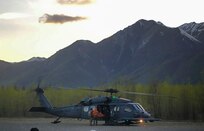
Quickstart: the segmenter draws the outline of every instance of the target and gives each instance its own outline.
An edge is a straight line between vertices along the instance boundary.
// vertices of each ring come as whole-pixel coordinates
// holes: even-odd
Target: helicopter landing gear
[[[61,118],[59,117],[54,121],[50,123],[56,124],[62,122],[58,120]]]
[[[97,126],[98,124],[98,120],[96,119],[92,119],[91,117],[90,122],[90,126]]]

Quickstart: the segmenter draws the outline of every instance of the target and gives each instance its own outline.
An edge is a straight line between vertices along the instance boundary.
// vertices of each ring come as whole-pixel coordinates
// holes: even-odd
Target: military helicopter
[[[103,90],[97,89],[84,89],[86,90],[103,92],[110,93],[110,96],[100,96],[92,98],[86,98],[82,100],[77,104],[64,107],[53,107],[49,102],[45,96],[44,94],[44,90],[38,86],[35,90],[40,102],[41,106],[42,107],[33,107],[28,111],[33,112],[42,112],[50,114],[58,117],[55,121],[51,122],[55,124],[57,123],[61,123],[60,118],[69,118],[86,119],[90,120],[90,125],[93,125],[92,120],[99,121],[97,120],[104,121],[106,125],[126,124],[124,125],[136,124],[144,122],[151,122],[158,121],[161,119],[151,117],[151,114],[146,111],[139,103],[136,103],[131,100],[123,98],[119,98],[112,95],[115,93],[117,93],[120,91],[116,89],[107,89]],[[122,91],[122,93],[141,95],[152,96],[159,96],[155,94],[144,93],[130,92],[126,91]],[[94,118],[93,119],[92,112],[95,107],[102,115],[104,116],[96,118],[98,117]],[[98,122],[93,123],[96,125],[97,123]]]

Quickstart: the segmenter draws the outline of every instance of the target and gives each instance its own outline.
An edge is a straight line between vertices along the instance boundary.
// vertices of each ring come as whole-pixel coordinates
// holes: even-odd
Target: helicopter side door
[[[81,118],[84,119],[90,119],[91,115],[91,111],[94,107],[95,109],[95,106],[83,106],[82,111],[81,115],[82,113]]]
[[[118,121],[121,121],[128,120],[134,117],[134,107],[130,104],[124,104],[122,105],[116,106],[114,107],[114,111],[115,115],[114,113],[114,119]]]
[[[120,117],[120,105],[112,105],[110,106],[111,112],[111,116],[112,120],[118,120]]]
[[[121,110],[121,111],[122,116],[121,114],[122,118],[123,119],[133,118],[134,116],[134,109],[132,105],[131,104],[127,104],[123,106]]]

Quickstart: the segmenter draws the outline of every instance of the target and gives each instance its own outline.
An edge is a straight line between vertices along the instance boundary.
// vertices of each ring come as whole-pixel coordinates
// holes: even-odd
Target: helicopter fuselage
[[[43,112],[57,116],[58,116],[58,119],[53,123],[60,123],[59,119],[63,117],[66,118],[88,119],[92,119],[94,117],[90,114],[95,107],[98,111],[103,114],[103,117],[93,119],[105,121],[107,123],[115,124],[116,123],[125,122],[128,124],[132,124],[140,122],[145,122],[149,121],[151,122],[156,121],[159,119],[152,118],[150,114],[138,103],[134,103],[134,102],[128,99],[113,97],[114,96],[106,97],[102,96],[91,98],[87,98],[83,100],[78,104],[64,107],[52,107],[52,106],[44,95],[44,91],[40,88],[36,89],[37,94],[42,107],[33,107],[29,110],[32,112]]]

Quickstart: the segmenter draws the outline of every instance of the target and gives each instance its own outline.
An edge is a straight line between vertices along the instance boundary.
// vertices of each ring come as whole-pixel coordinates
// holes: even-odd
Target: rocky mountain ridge
[[[41,61],[34,61],[17,63],[13,63],[0,62],[0,85],[5,85],[28,86],[36,84],[40,78],[42,80],[42,84],[45,85],[71,87],[92,86],[96,86],[105,84],[120,80],[130,81],[130,82],[147,84],[152,82],[159,81],[157,82],[167,81],[171,83],[196,83],[203,82],[204,78],[204,36],[203,23],[198,24],[194,23],[190,23],[182,25],[176,28],[171,28],[164,25],[160,22],[143,20],[139,20],[134,24],[97,43],[93,43],[87,40],[79,40],[67,47],[59,51],[49,58]]]

